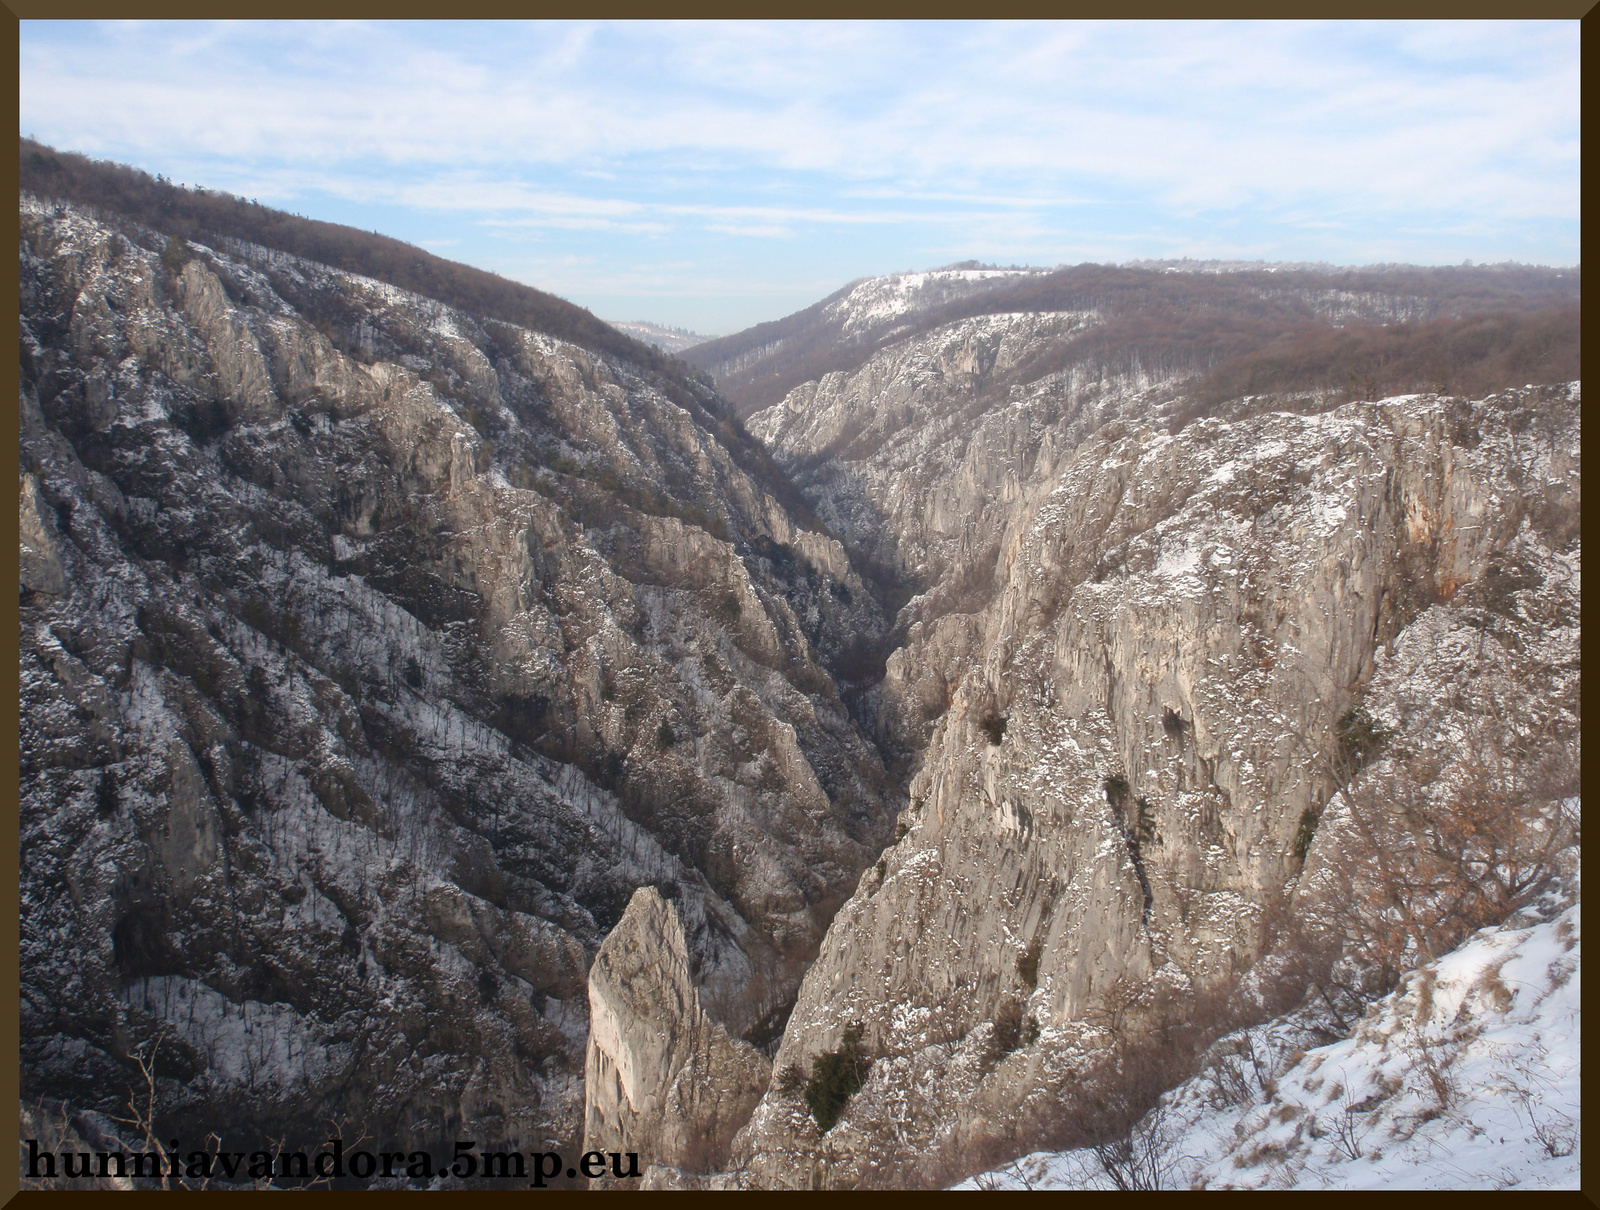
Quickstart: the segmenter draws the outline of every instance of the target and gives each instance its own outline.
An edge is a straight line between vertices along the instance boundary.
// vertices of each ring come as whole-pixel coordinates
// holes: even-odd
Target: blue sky
[[[20,129],[44,141],[314,216],[381,231],[568,297],[608,319],[646,319],[709,333],[726,333],[804,307],[855,277],[966,260],[1042,265],[1171,257],[1437,263],[1504,260],[1569,265],[1579,261],[1579,23],[1312,23],[102,23],[21,22]]]

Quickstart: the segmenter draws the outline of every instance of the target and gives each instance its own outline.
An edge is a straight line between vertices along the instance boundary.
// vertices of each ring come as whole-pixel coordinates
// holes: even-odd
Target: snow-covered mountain
[[[1472,801],[1514,801],[1528,835],[1575,844],[1570,794],[1577,729],[1579,384],[1460,397],[1432,391],[1363,399],[1367,379],[1318,377],[1266,337],[1274,330],[1330,351],[1450,340],[1477,321],[1450,317],[1479,286],[1565,292],[1555,274],[1467,279],[1252,271],[1224,274],[1100,272],[1032,277],[935,312],[899,311],[902,282],[862,284],[817,310],[842,326],[857,314],[880,316],[877,338],[817,354],[818,371],[748,418],[830,527],[904,592],[869,715],[882,748],[912,774],[898,836],[834,920],[773,1059],[778,1071],[827,1072],[849,1050],[873,1061],[835,1118],[820,1119],[791,1088],[770,1090],[732,1146],[733,1168],[714,1181],[760,1187],[885,1186],[960,1176],[964,1165],[1023,1152],[1072,1121],[1091,1134],[1109,1120],[1065,1090],[1114,1086],[1135,1056],[1163,1053],[1164,1077],[1144,1073],[1129,1105],[1183,1077],[1186,1047],[1275,1012],[1331,978],[1305,965],[1342,945],[1341,893],[1379,902],[1403,876],[1374,854],[1406,850],[1403,835],[1370,844],[1372,802],[1402,803],[1460,839]],[[1375,936],[1335,983],[1352,1002],[1384,985],[1412,937]],[[741,370],[749,384],[801,372],[781,352]],[[1369,762],[1353,785],[1360,809],[1346,809],[1337,790],[1356,752]],[[1227,396],[1242,381],[1261,393]]]
[[[900,800],[824,666],[879,610],[840,546],[771,493],[793,492],[702,383],[240,239],[168,237],[119,215],[25,195],[20,199],[22,344],[20,511],[23,903],[23,1097],[116,1116],[126,1110],[135,1051],[154,1057],[162,1131],[306,1141],[334,1117],[447,1153],[453,1133],[531,1148],[582,1144],[590,964],[641,885],[670,895],[711,1032],[764,1044],[779,1026],[831,914],[887,839]]]
[[[942,305],[1048,272],[1042,269],[950,268],[923,272],[892,274],[856,282],[823,306],[823,317],[840,325],[841,336],[847,340],[858,340],[867,334],[886,330],[893,334],[895,321],[911,314],[931,311]]]
[[[903,424],[918,457],[893,446],[833,473],[860,476],[860,521],[881,516],[904,532],[906,557],[926,558],[934,585],[902,610],[904,633],[877,698],[886,738],[917,753],[899,837],[837,915],[792,1013],[774,1065],[810,1070],[856,1028],[877,1061],[825,1136],[779,1092],[770,1093],[733,1149],[758,1184],[794,1185],[824,1161],[835,1185],[890,1184],[1016,1146],[1084,1113],[1050,1098],[1103,1080],[1106,1057],[1174,1046],[1170,1079],[1183,1074],[1180,1040],[1251,1006],[1240,979],[1345,940],[1344,895],[1425,897],[1420,872],[1433,858],[1372,837],[1374,806],[1447,822],[1476,802],[1515,802],[1520,832],[1487,832],[1529,849],[1574,843],[1569,795],[1577,730],[1578,555],[1572,521],[1543,511],[1546,487],[1577,491],[1576,385],[1553,392],[1510,392],[1464,407],[1428,396],[1349,404],[1315,416],[1272,413],[1232,423],[1204,419],[1174,435],[1136,418],[1137,393],[1094,394],[1075,406],[1021,395],[965,428],[911,415]],[[1360,810],[1343,809],[1341,766],[1362,751],[1372,758],[1351,785]],[[1264,998],[1305,995],[1324,975],[1287,973]],[[819,385],[815,401],[844,420],[851,391]],[[1383,935],[1362,955],[1380,963],[1409,940]],[[1301,945],[1290,925],[1324,919],[1327,927]],[[1086,409],[1118,408],[1081,437]],[[1560,423],[1559,437],[1528,439],[1538,423]],[[948,395],[914,396],[943,413]]]
[[[1359,269],[1293,265],[1243,265],[1226,271],[1186,271],[1174,265],[1114,266],[1088,264],[1054,269],[994,269],[967,265],[864,279],[793,315],[705,343],[685,353],[685,360],[707,371],[744,416],[779,403],[794,388],[836,372],[854,374],[870,359],[904,341],[923,340],[950,324],[984,315],[1094,312],[1104,321],[1104,331],[1063,339],[1036,362],[1017,368],[1007,381],[1022,386],[1072,362],[1123,372],[1136,364],[1147,374],[1191,378],[1210,401],[1310,385],[1320,374],[1334,390],[1355,386],[1370,397],[1382,390],[1483,389],[1554,379],[1555,363],[1533,351],[1574,341],[1579,283],[1575,273],[1516,266],[1434,269],[1390,265]],[[1469,372],[1472,357],[1499,359],[1487,376]],[[1473,337],[1449,323],[1480,316]],[[1517,371],[1502,359],[1517,344],[1526,348],[1512,355]],[[1365,347],[1383,324],[1387,339]]]
[[[788,317],[707,342],[685,352],[684,360],[709,372],[717,380],[720,390],[746,414],[777,401],[792,386],[846,364],[854,365],[884,344],[906,334],[926,317],[1045,275],[1045,269],[985,268],[969,263],[930,271],[892,274],[853,282],[814,305]]]

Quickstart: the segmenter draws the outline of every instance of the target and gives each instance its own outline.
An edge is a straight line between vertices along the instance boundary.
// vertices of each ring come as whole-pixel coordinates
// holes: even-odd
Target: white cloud
[[[1009,248],[1053,262],[1086,247],[1155,254],[1240,243],[1236,225],[1266,233],[1245,241],[1302,260],[1285,238],[1339,238],[1353,260],[1366,245],[1417,260],[1439,254],[1427,233],[1482,231],[1482,258],[1520,246],[1577,251],[1580,156],[1577,22],[1487,23],[525,23],[23,23],[19,66],[22,127],[54,145],[111,156],[286,206],[316,196],[462,218],[507,238],[514,230],[646,241],[725,235],[805,253],[815,238],[869,237],[904,249]]]
[[[1516,206],[1515,173],[1485,173],[1495,156],[1576,164],[1576,31],[1401,26],[1388,35],[1397,43],[1476,64],[1501,43],[1497,70],[1417,72],[1395,50],[1373,57],[1359,43],[1383,39],[1365,27],[1189,25],[1055,27],[780,24],[517,27],[503,35],[456,30],[445,47],[406,25],[173,27],[144,23],[113,27],[91,45],[62,48],[25,37],[21,65],[25,123],[36,114],[88,141],[165,149],[181,144],[219,156],[426,164],[574,164],[662,154],[750,158],[773,169],[976,186],[990,176],[1088,178],[1162,189],[1179,201],[1228,205],[1245,197],[1332,188],[1359,166],[1376,174],[1364,188],[1403,199],[1424,170],[1438,186]]]

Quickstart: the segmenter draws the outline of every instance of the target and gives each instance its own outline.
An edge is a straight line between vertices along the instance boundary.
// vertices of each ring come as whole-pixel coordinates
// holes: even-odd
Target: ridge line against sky
[[[50,144],[396,237],[562,295],[610,319],[646,319],[707,334],[730,332],[804,308],[856,277],[967,260],[1035,265],[1180,257],[1281,261],[1576,264],[1579,256],[1579,22],[1366,23],[864,23],[21,22],[20,130]]]

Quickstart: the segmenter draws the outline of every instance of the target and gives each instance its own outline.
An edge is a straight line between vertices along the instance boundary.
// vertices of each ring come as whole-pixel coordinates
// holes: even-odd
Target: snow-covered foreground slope
[[[1394,1188],[1578,1188],[1580,1177],[1580,907],[1571,901],[1547,920],[1537,911],[1524,912],[1502,927],[1483,929],[1450,954],[1410,974],[1395,992],[1376,1003],[1347,1039],[1306,1050],[1318,1037],[1318,1024],[1304,1011],[1230,1035],[1209,1050],[1202,1073],[1168,1094],[1136,1129],[1123,1180],[1144,1187],[1361,1189]],[[1115,1189],[1118,1183],[1092,1149],[1036,1153],[956,1186],[962,1189]]]

